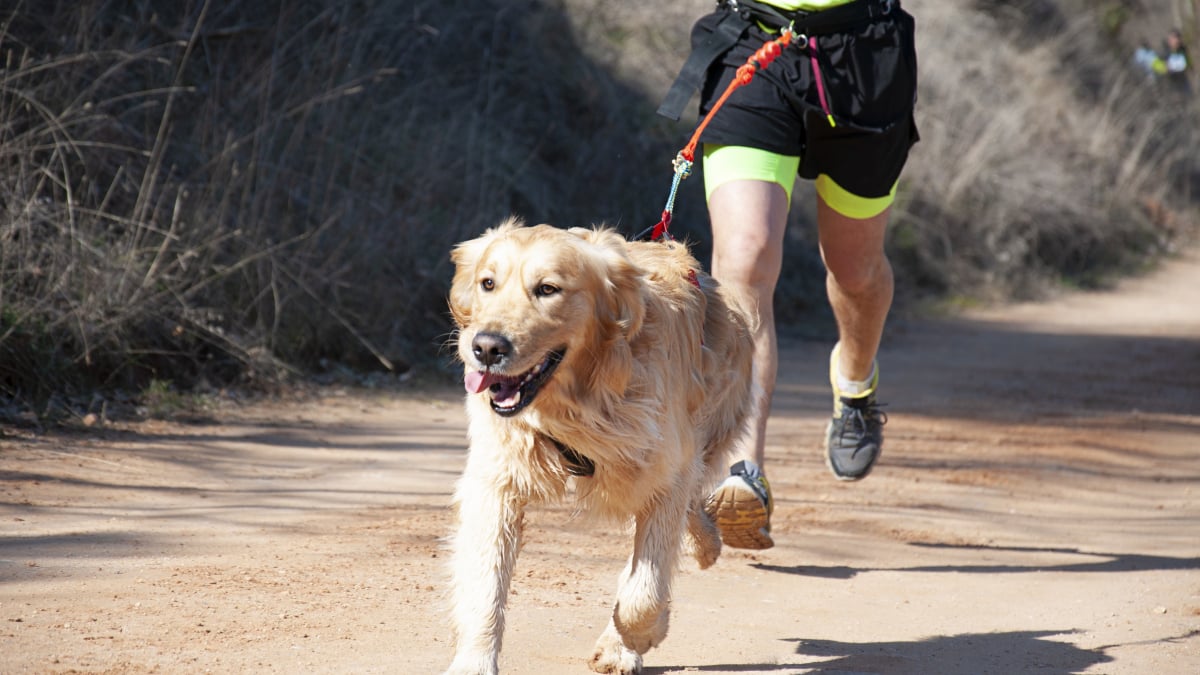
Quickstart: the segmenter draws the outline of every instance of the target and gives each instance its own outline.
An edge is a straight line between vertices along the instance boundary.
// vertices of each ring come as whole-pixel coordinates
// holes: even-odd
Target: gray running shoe
[[[743,460],[731,465],[730,474],[714,491],[708,498],[704,506],[705,513],[716,523],[724,544],[734,548],[753,549],[759,550],[773,547],[774,543],[770,533],[770,517],[773,510],[773,503],[769,483],[757,465],[753,461]]]
[[[857,481],[867,476],[881,453],[883,441],[882,428],[887,421],[887,416],[876,402],[874,390],[866,396],[854,398],[842,396],[837,399],[834,414],[827,427],[826,442],[826,453],[827,465],[836,478],[845,481]]]

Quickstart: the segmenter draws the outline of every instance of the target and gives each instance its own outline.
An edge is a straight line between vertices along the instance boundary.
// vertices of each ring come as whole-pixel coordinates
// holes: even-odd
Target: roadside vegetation
[[[511,214],[566,226],[607,223],[631,235],[656,222],[669,186],[672,160],[690,128],[655,117],[654,110],[684,55],[689,26],[709,3],[686,0],[593,3],[582,0],[409,0],[216,2],[211,0],[19,0],[0,11],[0,400],[41,419],[82,418],[112,401],[132,401],[157,414],[220,388],[267,389],[298,379],[351,377],[389,383],[417,371],[438,378],[446,362],[448,249]],[[904,176],[890,243],[903,303],[1034,297],[1060,285],[1094,286],[1152,264],[1194,233],[1200,143],[1196,102],[1174,98],[1129,67],[1132,38],[1121,2],[907,0],[921,31],[920,143]],[[823,284],[811,226],[811,200],[799,189],[778,306],[785,320],[803,322],[823,311]],[[685,182],[673,230],[706,255],[706,224],[699,177]]]

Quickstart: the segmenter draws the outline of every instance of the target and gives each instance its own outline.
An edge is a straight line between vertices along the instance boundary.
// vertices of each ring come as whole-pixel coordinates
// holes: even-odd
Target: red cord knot
[[[764,43],[747,62],[736,71],[735,80],[738,86],[744,86],[750,82],[758,70],[766,69],[782,52],[783,46],[790,43],[790,33],[785,33],[782,38]]]
[[[771,41],[764,44],[755,54],[753,58],[758,64],[760,68],[766,68],[781,54],[782,48],[777,41]]]
[[[739,86],[747,85],[753,78],[757,67],[752,63],[747,63],[737,69],[736,74],[734,79]]]

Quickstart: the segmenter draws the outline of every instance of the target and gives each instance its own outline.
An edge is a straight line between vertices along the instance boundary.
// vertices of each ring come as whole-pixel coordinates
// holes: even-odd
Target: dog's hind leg
[[[668,631],[670,590],[687,514],[686,494],[680,490],[658,499],[636,518],[634,551],[621,577],[612,617],[606,629],[597,642],[590,666],[596,672],[630,675],[641,672],[641,655],[662,641]]]
[[[720,555],[722,545],[719,532],[715,523],[709,515],[705,513],[702,507],[702,502],[698,501],[692,505],[688,512],[687,523],[687,528],[684,535],[684,550],[694,557],[701,570],[706,569],[716,562]]]
[[[512,574],[519,549],[524,503],[511,494],[506,494],[488,481],[473,480],[465,473],[455,495],[460,523],[452,542],[451,555],[453,615],[456,639],[456,655],[446,675],[495,675],[498,671],[498,659],[504,628],[504,612]]]

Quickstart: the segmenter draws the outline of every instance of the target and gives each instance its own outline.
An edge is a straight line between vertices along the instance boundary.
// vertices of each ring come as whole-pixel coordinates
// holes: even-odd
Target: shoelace
[[[868,401],[861,403],[852,403],[856,400],[842,397],[842,405],[841,428],[839,432],[839,440],[844,439],[851,422],[855,425],[856,432],[865,434],[868,430],[868,424],[874,422],[881,426],[885,425],[888,420],[886,412],[881,409],[885,404],[879,404],[872,401]],[[862,446],[858,445],[851,454],[852,459],[861,450]]]

